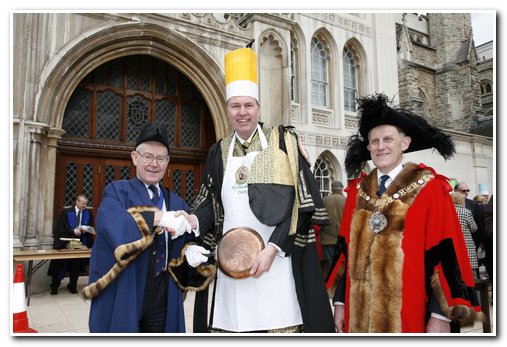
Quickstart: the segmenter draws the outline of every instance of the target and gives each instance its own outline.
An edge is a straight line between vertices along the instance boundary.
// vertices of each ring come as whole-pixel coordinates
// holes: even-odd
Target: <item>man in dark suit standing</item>
[[[467,197],[470,191],[468,185],[464,182],[459,182],[454,186],[454,191],[459,193],[465,196],[465,207],[472,212],[474,220],[478,227],[477,233],[472,234],[475,243],[477,248],[483,242],[485,234],[485,222],[484,213],[479,204],[479,203]]]
[[[76,197],[74,206],[64,209],[59,216],[53,236],[54,238],[53,249],[65,249],[69,241],[60,240],[62,238],[73,238],[80,239],[81,243],[89,248],[93,246],[94,239],[93,216],[91,210],[86,208],[88,204],[88,200],[85,195],[81,194]],[[88,260],[78,259],[65,259],[61,260],[51,260],[47,274],[52,277],[50,295],[57,295],[61,281],[64,277],[66,271],[69,271],[69,283],[67,287],[72,294],[76,294],[77,290],[76,286],[79,275],[88,262]]]

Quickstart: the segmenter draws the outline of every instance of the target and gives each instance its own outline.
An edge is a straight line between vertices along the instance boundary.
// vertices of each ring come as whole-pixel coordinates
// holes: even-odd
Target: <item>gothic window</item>
[[[90,126],[90,121],[89,116],[91,112],[91,91],[85,89],[85,88],[78,86],[72,95],[68,103],[63,122],[63,128],[68,136],[77,137],[88,137]]]
[[[314,176],[319,186],[319,190],[322,196],[330,195],[331,189],[331,174],[328,163],[321,158],[318,158],[314,166]]]
[[[128,111],[127,112],[127,129],[126,131],[127,141],[136,141],[136,140],[140,134],[140,130],[143,124],[149,121],[149,100],[142,97],[138,95],[130,97],[127,102]]]
[[[323,42],[317,38],[313,38],[311,42],[311,70],[312,92],[312,105],[319,106],[328,107],[328,65],[327,54]]]
[[[66,189],[64,199],[64,206],[72,206],[75,200],[75,192],[77,191],[78,171],[78,164],[74,162],[67,163],[66,171],[65,184],[68,189]]]
[[[482,81],[480,86],[481,90],[481,94],[488,94],[492,93],[492,85],[490,81],[485,80],[483,81]]]
[[[106,91],[97,93],[96,118],[97,130],[95,138],[118,141],[120,140],[121,105],[121,97],[109,91]]]
[[[297,103],[299,102],[298,95],[298,89],[299,91],[297,76],[297,65],[298,63],[297,58],[296,43],[292,39],[290,47],[291,51],[290,56],[290,79],[291,77],[290,84],[290,89],[291,101]]]
[[[204,146],[201,134],[201,118],[207,109],[204,100],[192,82],[172,66],[153,57],[143,56],[130,56],[111,61],[100,66],[83,79],[72,95],[65,111],[63,126],[65,133],[64,138],[79,138],[85,142],[94,142],[94,146],[123,143],[128,146],[134,144],[144,123],[153,122],[161,124],[168,129],[170,147],[200,149]]]
[[[343,51],[343,67],[344,89],[344,107],[345,111],[356,112],[357,85],[357,67],[356,60],[352,51],[346,46]]]
[[[93,197],[94,187],[94,165],[91,163],[87,163],[83,165],[82,170],[82,190],[81,188],[82,194],[83,194],[88,197],[88,202],[90,206],[94,205]]]
[[[75,199],[78,194],[83,194],[88,197],[89,206],[93,206],[94,202],[93,195],[95,178],[95,165],[91,162],[85,160],[80,162],[74,161],[70,161],[66,163],[65,168],[65,177],[64,175],[65,189],[63,199],[63,206],[70,206],[74,205]]]

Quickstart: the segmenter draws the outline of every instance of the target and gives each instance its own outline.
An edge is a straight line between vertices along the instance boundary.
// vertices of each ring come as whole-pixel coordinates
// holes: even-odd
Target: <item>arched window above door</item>
[[[65,133],[62,139],[77,138],[84,142],[92,141],[96,147],[104,146],[112,143],[130,146],[135,142],[144,123],[153,121],[167,127],[170,147],[193,149],[205,149],[206,142],[203,137],[201,120],[203,115],[209,113],[204,100],[194,85],[186,76],[169,64],[149,56],[136,55],[117,59],[102,65],[87,75],[74,91],[65,110],[63,125]]]

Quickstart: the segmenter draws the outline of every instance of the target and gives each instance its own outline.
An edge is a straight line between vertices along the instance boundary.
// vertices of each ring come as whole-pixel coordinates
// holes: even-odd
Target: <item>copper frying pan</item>
[[[217,262],[220,269],[228,276],[232,278],[239,279],[250,277],[250,270],[258,254],[265,246],[262,237],[253,229],[246,227],[238,227],[228,230],[220,239],[217,246]]]

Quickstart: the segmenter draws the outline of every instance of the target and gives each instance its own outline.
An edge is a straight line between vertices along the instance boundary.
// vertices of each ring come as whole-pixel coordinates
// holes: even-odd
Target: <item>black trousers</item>
[[[139,327],[141,333],[163,333],[165,329],[167,310],[167,305],[169,273],[164,271],[155,277],[153,269],[154,269],[154,260],[152,247],[151,247],[146,251],[150,252],[150,258],[148,264],[148,270],[145,290],[144,301]]]
[[[62,263],[66,261],[69,263],[67,268],[69,272],[69,287],[76,289],[77,283],[81,269],[81,259],[71,259],[67,260],[56,260]],[[61,283],[60,273],[56,272],[57,273],[53,272],[51,284],[51,288],[58,289]],[[65,265],[60,267],[65,268]]]

